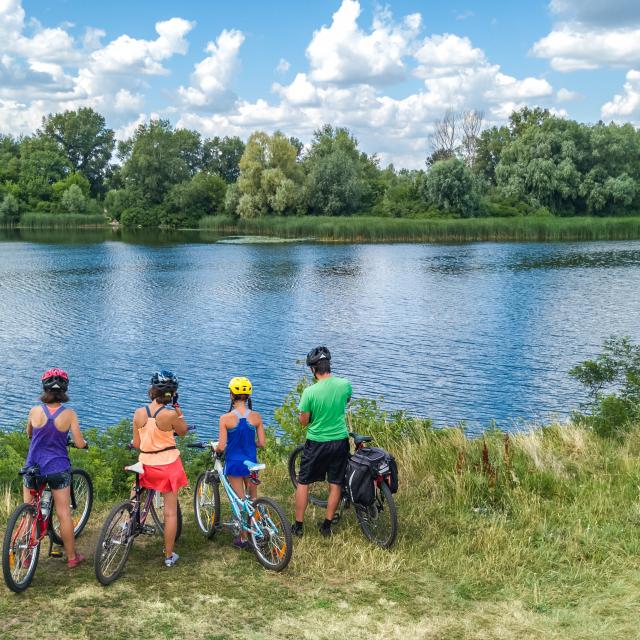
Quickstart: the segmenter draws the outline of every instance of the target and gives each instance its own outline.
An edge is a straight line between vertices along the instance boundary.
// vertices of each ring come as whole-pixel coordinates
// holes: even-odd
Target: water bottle
[[[43,492],[40,504],[40,508],[41,512],[43,518],[48,518],[51,510],[52,498],[52,494],[49,489],[45,489]]]

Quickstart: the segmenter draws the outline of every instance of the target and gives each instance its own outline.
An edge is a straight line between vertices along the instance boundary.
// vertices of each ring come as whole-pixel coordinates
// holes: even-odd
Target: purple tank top
[[[41,405],[47,419],[46,423],[41,428],[33,428],[31,441],[26,465],[39,464],[41,475],[48,475],[68,470],[71,465],[67,448],[67,439],[68,433],[59,431],[55,425],[55,419],[66,407],[60,406],[54,413],[50,413],[47,406]]]

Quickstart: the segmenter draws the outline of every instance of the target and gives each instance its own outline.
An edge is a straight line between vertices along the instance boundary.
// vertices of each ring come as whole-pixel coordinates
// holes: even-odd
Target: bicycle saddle
[[[373,438],[372,436],[361,435],[354,433],[349,433],[350,437],[352,437],[356,446],[363,443],[370,442],[374,439]]]
[[[266,468],[266,464],[262,463],[263,464],[252,462],[254,461],[245,460],[244,463],[248,468],[251,472],[263,470]]]
[[[142,475],[144,472],[144,467],[142,463],[138,461],[138,462],[132,465],[126,466],[125,465],[125,470],[131,472]]]

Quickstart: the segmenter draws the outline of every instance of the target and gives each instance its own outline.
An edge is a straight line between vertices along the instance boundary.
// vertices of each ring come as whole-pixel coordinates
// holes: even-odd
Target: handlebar
[[[80,450],[87,450],[89,449],[89,445],[88,441],[85,440],[85,446],[83,447],[77,447],[76,445],[70,437],[67,441],[66,446],[69,448],[74,448]]]

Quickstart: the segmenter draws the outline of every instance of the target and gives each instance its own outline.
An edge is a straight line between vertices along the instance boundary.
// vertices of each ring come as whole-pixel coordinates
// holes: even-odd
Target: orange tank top
[[[148,406],[146,408],[148,418],[144,426],[138,430],[140,437],[140,448],[139,461],[145,465],[167,465],[172,463],[179,458],[180,454],[176,447],[175,437],[173,431],[164,431],[159,428],[156,423],[156,418],[159,412],[167,407],[160,407],[153,416]]]

